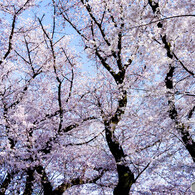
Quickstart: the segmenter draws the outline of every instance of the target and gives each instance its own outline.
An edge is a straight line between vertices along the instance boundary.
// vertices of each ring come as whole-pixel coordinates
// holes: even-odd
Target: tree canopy
[[[193,1],[123,0],[50,0],[45,1],[35,0],[0,0],[0,136],[0,194],[22,194],[26,195],[37,194],[51,195],[70,194],[112,194],[116,195],[141,194],[192,194],[190,187],[194,180],[195,144],[194,120],[195,104],[194,41],[193,37],[195,18]]]

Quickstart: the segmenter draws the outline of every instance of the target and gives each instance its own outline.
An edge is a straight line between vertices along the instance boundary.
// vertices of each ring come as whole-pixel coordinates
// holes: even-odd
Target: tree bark
[[[124,195],[128,195],[131,187],[134,182],[135,182],[134,178],[134,174],[132,173],[125,160],[125,155],[121,145],[120,145],[118,141],[114,135],[111,126],[112,123],[110,123],[106,121],[105,123],[106,139],[110,150],[115,159],[117,167],[118,177],[118,183],[114,190],[114,195],[119,195],[123,194]]]
[[[4,195],[8,187],[8,186],[10,183],[13,177],[13,173],[7,173],[7,175],[2,184],[1,185],[0,191],[0,195]]]
[[[36,167],[36,169],[37,173],[41,174],[41,183],[44,191],[44,195],[54,195],[53,191],[52,193],[52,188],[53,188],[51,183],[48,178],[44,168],[41,166],[40,166]]]
[[[195,163],[195,143],[192,138],[188,130],[189,126],[182,123],[178,120],[178,114],[175,106],[174,99],[174,91],[170,93],[169,92],[167,93],[169,109],[168,111],[169,113],[169,117],[174,121],[176,128],[176,129],[180,134],[182,140],[184,144],[186,149],[187,149],[193,160]],[[194,74],[193,72],[188,70],[184,65],[177,57],[173,51],[171,49],[171,44],[169,43],[167,39],[167,35],[166,34],[162,36],[161,37],[162,42],[164,45],[165,50],[166,48],[167,53],[167,57],[171,59],[175,58],[181,65],[190,75],[194,76]],[[175,69],[175,67],[171,65],[170,64],[169,70],[166,76],[165,81],[165,85],[168,91],[169,90],[173,90],[173,77]],[[154,14],[157,16],[160,12],[159,4],[155,2],[152,0],[148,0],[148,2],[152,9]],[[189,119],[191,118],[194,111],[194,106],[189,113],[188,118]],[[163,26],[162,22],[160,25],[159,23],[157,24],[158,28],[162,28]]]
[[[119,88],[119,92],[120,90],[122,94],[122,96],[118,101],[118,107],[114,115],[110,120],[106,120],[104,121],[106,137],[107,142],[110,150],[115,159],[117,168],[118,176],[118,183],[114,190],[114,195],[119,195],[123,194],[124,195],[128,195],[131,187],[133,183],[135,183],[134,175],[130,169],[127,165],[125,158],[126,156],[124,152],[122,147],[114,134],[114,131],[117,125],[121,119],[121,117],[124,113],[124,110],[127,104],[127,93],[123,88]],[[120,84],[121,83],[121,78],[119,78],[120,80],[116,80],[116,82]],[[123,77],[122,81],[125,78]]]
[[[23,195],[31,195],[33,191],[33,184],[34,178],[33,173],[34,175],[34,169],[29,168],[27,171],[26,185],[25,188]]]
[[[178,114],[175,106],[173,98],[174,94],[167,94],[168,98],[168,102],[169,108],[168,113],[169,111],[169,117],[174,121],[177,131],[180,133],[181,137],[186,149],[187,149],[193,160],[195,163],[195,143],[190,135],[189,131],[188,130],[189,127],[183,123],[179,122],[178,118]],[[172,66],[171,65],[168,73],[165,79],[165,84],[168,90],[169,88],[169,90],[173,89],[173,79],[174,67]],[[192,117],[192,115],[190,112],[190,117]],[[188,117],[189,119],[189,116]]]

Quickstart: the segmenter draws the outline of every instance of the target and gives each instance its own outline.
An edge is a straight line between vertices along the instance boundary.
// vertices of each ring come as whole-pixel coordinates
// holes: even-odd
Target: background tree
[[[66,36],[56,36],[55,32],[56,30],[55,19],[53,20],[52,33],[48,32],[48,28],[45,24],[43,27],[43,18],[30,18],[24,23],[24,19],[20,18],[22,22],[16,24],[17,17],[14,12],[15,19],[12,22],[10,35],[8,33],[9,41],[8,46],[6,51],[6,43],[2,44],[2,52],[5,51],[2,56],[1,71],[1,142],[1,168],[2,172],[1,193],[14,193],[19,194],[21,190],[25,194],[31,194],[36,184],[39,184],[34,191],[40,191],[40,185],[41,184],[45,194],[51,194],[53,190],[53,185],[50,181],[50,172],[45,171],[53,159],[52,148],[57,146],[61,142],[59,137],[77,127],[82,123],[89,120],[94,119],[94,117],[87,117],[87,113],[81,116],[75,107],[82,98],[83,94],[79,95],[76,90],[73,90],[73,84],[79,72],[78,68],[77,57],[73,51],[66,51],[70,37]],[[17,1],[16,4],[4,5],[8,8],[15,10],[18,5]],[[26,4],[21,3],[19,10],[25,9],[21,6],[26,6]],[[54,168],[58,163],[53,165],[54,170],[53,174],[58,171]],[[2,29],[6,31],[6,26],[2,25]],[[13,184],[18,180],[18,185]],[[68,187],[70,182],[66,182]],[[66,120],[62,120],[65,116]],[[82,109],[82,104],[79,108]],[[56,155],[54,162],[56,162]]]

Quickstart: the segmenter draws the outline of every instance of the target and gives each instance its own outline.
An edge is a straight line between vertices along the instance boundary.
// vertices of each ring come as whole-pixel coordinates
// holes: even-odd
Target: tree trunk
[[[134,175],[130,169],[127,165],[125,158],[126,156],[124,152],[122,147],[114,134],[114,131],[121,118],[124,113],[124,110],[127,104],[127,93],[121,86],[119,89],[120,93],[121,91],[122,96],[118,101],[118,107],[115,113],[111,119],[110,120],[106,120],[104,121],[106,137],[107,142],[110,150],[115,159],[117,167],[118,177],[118,183],[114,190],[114,195],[119,195],[123,194],[124,195],[128,195],[131,187],[134,182],[135,182]]]
[[[42,166],[38,166],[37,168],[36,166],[36,171],[43,176],[41,176],[41,183],[44,191],[44,195],[53,195],[52,190],[53,186],[52,188],[52,185],[49,180],[46,173],[44,168]]]
[[[125,159],[125,155],[123,150],[121,146],[116,138],[113,133],[111,126],[111,124],[105,122],[106,138],[109,148],[111,152],[115,159],[117,167],[118,177],[118,183],[114,190],[114,195],[128,195],[131,187],[134,182],[135,182],[134,178],[134,174],[132,173],[130,169],[127,165]]]
[[[33,173],[34,175],[34,169],[29,168],[27,171],[26,185],[25,188],[23,195],[31,195],[33,191],[33,184],[34,178]]]

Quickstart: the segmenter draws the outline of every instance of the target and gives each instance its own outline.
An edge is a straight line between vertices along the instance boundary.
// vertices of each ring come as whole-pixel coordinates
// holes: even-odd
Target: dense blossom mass
[[[169,0],[165,1],[155,0],[93,0],[0,0],[0,194],[22,194],[26,195],[37,194],[51,195],[70,194],[106,194],[110,195],[147,194],[192,194],[191,185],[194,181],[195,145],[194,119],[195,113],[195,99],[194,42],[193,38],[195,18],[193,1]]]

